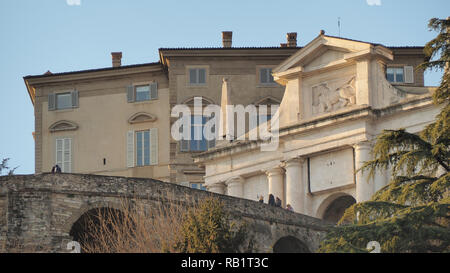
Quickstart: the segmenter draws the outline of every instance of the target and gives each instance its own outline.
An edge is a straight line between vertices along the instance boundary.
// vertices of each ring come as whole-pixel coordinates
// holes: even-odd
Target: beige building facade
[[[223,187],[241,192],[235,195],[255,200],[257,194],[268,194],[270,184],[267,179],[283,180],[282,190],[279,184],[277,190],[284,201],[290,200],[286,195],[286,170],[291,168],[291,163],[284,163],[287,154],[294,154],[303,140],[281,144],[283,151],[264,155],[246,150],[241,158],[258,154],[258,170],[246,170],[239,174],[239,184],[227,180],[236,175],[236,168],[244,170],[244,165],[237,167],[234,154],[224,158],[215,143],[195,142],[182,143],[171,138],[171,127],[177,118],[171,117],[171,109],[178,104],[192,105],[195,97],[201,97],[204,105],[221,103],[221,90],[224,77],[230,85],[233,102],[244,105],[280,105],[280,123],[287,128],[298,123],[364,106],[380,109],[392,105],[409,96],[402,93],[396,102],[396,96],[387,93],[373,98],[358,91],[356,97],[336,112],[336,103],[328,105],[322,101],[324,97],[299,95],[300,86],[313,86],[320,94],[321,83],[326,79],[329,88],[347,84],[358,90],[369,89],[373,85],[390,85],[386,77],[412,92],[423,93],[423,72],[414,68],[423,60],[422,47],[387,47],[370,45],[382,51],[383,56],[366,54],[369,61],[359,62],[362,57],[349,55],[368,51],[367,44],[343,39],[329,38],[339,41],[339,45],[322,46],[320,50],[307,50],[313,47],[310,42],[305,48],[297,47],[297,34],[292,32],[287,35],[287,42],[279,47],[258,47],[250,48],[232,47],[232,32],[222,32],[222,47],[212,48],[159,48],[159,62],[125,66],[121,65],[122,53],[112,53],[112,67],[99,69],[29,76],[24,78],[27,89],[35,109],[35,173],[49,172],[56,163],[66,172],[135,177],[147,177],[199,188],[205,184],[211,189],[222,183]],[[348,157],[350,144],[340,144],[336,147],[330,144],[315,147],[312,151],[303,150],[299,155],[320,153],[326,150],[344,150],[342,157]],[[325,131],[335,127],[339,134],[352,134],[364,128],[351,117],[353,124],[348,127],[329,121]],[[312,134],[308,137],[314,142],[320,143],[321,136]],[[272,166],[274,158],[281,162],[272,171],[264,168]],[[352,194],[355,188],[342,182],[346,188],[345,193]],[[382,126],[378,124],[367,138],[371,139]],[[386,66],[375,69],[378,62],[383,62]],[[298,68],[307,69],[302,71],[290,72]],[[233,164],[225,163],[233,157]],[[295,166],[307,163],[301,160]],[[400,124],[409,124],[405,119]],[[297,77],[298,73],[308,76]],[[325,159],[311,159],[320,162]]]

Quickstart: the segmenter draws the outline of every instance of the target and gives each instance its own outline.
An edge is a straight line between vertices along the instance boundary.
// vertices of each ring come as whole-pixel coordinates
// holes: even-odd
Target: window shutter
[[[63,157],[63,139],[56,139],[56,153],[55,164],[61,167],[62,167]]]
[[[56,161],[55,159],[56,164],[60,167],[62,172],[67,173],[71,173],[72,171],[72,139],[70,138],[59,138],[61,139],[56,139]]]
[[[134,159],[134,131],[128,131],[127,134],[127,167],[130,168],[134,167],[135,164]]]
[[[77,90],[75,90],[71,92],[72,98],[72,107],[74,108],[78,108],[79,106],[78,99],[79,101],[79,95]]]
[[[130,86],[127,86],[127,102],[130,103],[135,101],[135,97],[134,88],[131,84]]]
[[[189,69],[189,80],[190,84],[196,84],[197,82],[197,69]]]
[[[201,84],[205,84],[206,82],[206,69],[198,69],[198,83]]]
[[[158,87],[156,81],[155,83],[151,83],[150,86],[150,98],[151,100],[155,100],[158,99]]]
[[[267,83],[268,81],[267,73],[267,69],[261,69],[260,72],[260,83]]]
[[[414,70],[413,66],[406,66],[405,65],[404,70],[405,83],[414,83]]]
[[[156,128],[152,128],[154,129],[150,129],[150,165],[158,165],[158,129]]]
[[[56,108],[56,95],[53,93],[52,93],[48,95],[48,110],[50,111],[54,111]]]
[[[63,164],[61,168],[64,173],[71,173],[72,171],[71,161],[72,157],[72,145],[71,140],[70,138],[66,138],[65,140],[64,138],[64,145]]]

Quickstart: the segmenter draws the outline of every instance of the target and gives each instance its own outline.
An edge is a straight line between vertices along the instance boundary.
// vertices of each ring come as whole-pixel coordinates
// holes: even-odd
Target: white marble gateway
[[[274,79],[285,88],[285,93],[276,117],[280,125],[278,150],[261,152],[262,141],[239,141],[224,143],[196,157],[196,162],[204,166],[206,171],[205,182],[209,191],[255,200],[262,194],[266,198],[271,193],[283,200],[283,206],[290,204],[296,212],[320,218],[335,219],[353,202],[367,201],[379,189],[388,183],[390,175],[389,170],[378,172],[373,179],[369,179],[367,173],[356,172],[364,162],[372,158],[371,152],[375,137],[385,129],[405,128],[408,132],[417,133],[433,120],[440,110],[432,103],[431,96],[433,89],[405,82],[401,84],[389,83],[386,78],[386,63],[393,60],[394,56],[392,50],[380,45],[329,36],[322,34],[290,57],[273,70]],[[410,81],[414,78],[412,74],[404,77]],[[413,73],[411,69],[404,70]]]

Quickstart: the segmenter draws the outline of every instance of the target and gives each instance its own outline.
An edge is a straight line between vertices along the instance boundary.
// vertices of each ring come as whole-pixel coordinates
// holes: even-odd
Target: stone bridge
[[[168,202],[174,203],[189,200],[198,200],[211,196],[219,198],[233,218],[247,222],[248,237],[253,237],[254,243],[254,251],[259,253],[282,252],[314,252],[330,227],[321,220],[249,200],[220,195],[150,179],[131,178],[73,174],[48,174],[0,177],[0,250],[7,251],[19,247],[24,249],[49,252],[67,252],[67,243],[75,239],[71,235],[72,228],[79,218],[90,210],[98,208],[120,208],[124,198],[129,198],[152,205]]]

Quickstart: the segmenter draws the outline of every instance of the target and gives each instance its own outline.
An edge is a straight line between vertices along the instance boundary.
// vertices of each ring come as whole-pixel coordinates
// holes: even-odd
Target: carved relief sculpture
[[[353,77],[343,85],[335,89],[329,87],[328,83],[323,83],[319,85],[312,88],[313,104],[313,114],[317,114],[331,112],[347,106],[356,104],[355,78]]]

